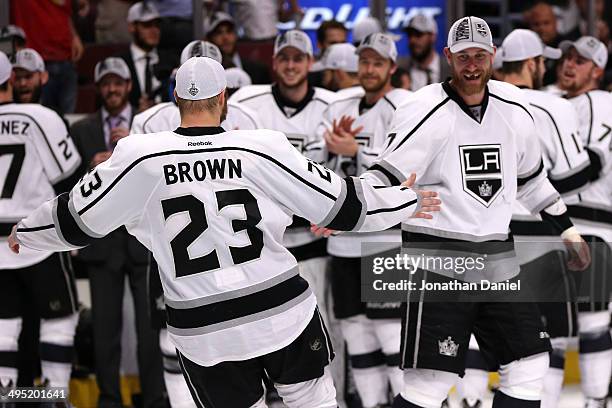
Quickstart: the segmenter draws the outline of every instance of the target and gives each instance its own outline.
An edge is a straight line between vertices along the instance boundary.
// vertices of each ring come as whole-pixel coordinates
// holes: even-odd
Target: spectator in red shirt
[[[72,12],[72,0],[11,0],[10,6],[11,16],[11,22],[23,28],[27,36],[27,47],[32,48],[39,52],[43,58],[49,74],[49,80],[43,89],[41,103],[63,114],[73,112],[76,104],[77,82],[77,74],[73,63],[81,58],[83,51],[83,46],[79,37],[75,30],[71,20]],[[79,0],[79,6],[87,6],[88,0]]]

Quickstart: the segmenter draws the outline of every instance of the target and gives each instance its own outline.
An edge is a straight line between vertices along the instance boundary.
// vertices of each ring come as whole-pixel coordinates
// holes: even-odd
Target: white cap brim
[[[492,54],[493,54],[494,50],[494,48],[493,47],[486,44],[481,43],[477,42],[460,42],[450,47],[450,52],[452,53],[456,53],[465,50],[469,48],[479,48],[484,50]]]
[[[561,49],[557,48],[553,48],[545,45],[542,55],[546,58],[555,60],[561,58],[562,54],[562,53]]]

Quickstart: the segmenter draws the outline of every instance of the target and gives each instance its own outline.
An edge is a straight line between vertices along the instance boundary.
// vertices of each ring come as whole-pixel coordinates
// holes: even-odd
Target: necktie
[[[116,146],[116,142],[111,141],[111,134],[113,129],[118,127],[122,124],[123,120],[124,120],[122,116],[109,116],[107,117],[107,121],[109,128],[109,134],[108,147],[111,151]]]
[[[146,62],[145,69],[145,92],[147,95],[147,97],[151,97],[152,85],[152,75],[150,63],[151,58],[148,54],[145,58]]]

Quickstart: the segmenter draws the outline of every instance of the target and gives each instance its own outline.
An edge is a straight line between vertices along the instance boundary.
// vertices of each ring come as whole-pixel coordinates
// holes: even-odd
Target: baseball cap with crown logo
[[[390,35],[383,33],[373,33],[364,38],[357,48],[356,53],[360,54],[362,50],[367,49],[371,49],[373,50],[383,57],[391,59],[395,63],[397,59],[397,49],[395,43],[393,39]]]
[[[313,56],[313,50],[312,43],[310,39],[307,34],[302,31],[296,30],[290,30],[277,36],[275,40],[274,49],[274,57],[283,49],[287,47],[292,47],[297,49],[301,52],[308,55]]]
[[[219,63],[222,63],[222,56],[221,52],[218,47],[214,44],[207,41],[196,40],[191,42],[182,50],[180,58],[180,63],[183,64],[192,57],[208,57],[213,59]]]
[[[488,25],[483,19],[472,16],[460,18],[454,23],[449,31],[447,45],[451,53],[456,53],[466,49],[474,47],[482,49],[492,54],[495,48],[493,44],[491,31]]]
[[[607,63],[608,55],[606,46],[596,38],[591,36],[583,36],[574,42],[568,41],[563,41],[558,45],[564,53],[572,47],[574,47],[579,54],[583,57],[593,61],[599,68],[605,68]]]

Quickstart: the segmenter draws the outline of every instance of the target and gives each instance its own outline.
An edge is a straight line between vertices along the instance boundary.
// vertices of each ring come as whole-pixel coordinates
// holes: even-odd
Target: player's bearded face
[[[127,102],[130,90],[130,82],[125,80],[114,74],[108,74],[101,79],[98,85],[104,107],[108,110],[115,110],[124,106]]]
[[[492,66],[493,55],[483,50],[475,48],[471,48],[451,55],[451,59],[452,81],[454,86],[463,93],[467,95],[472,95],[483,91],[486,84],[492,76],[493,71]]]
[[[366,92],[377,92],[383,89],[390,81],[394,68],[394,66],[390,59],[384,58],[376,52],[370,49],[365,49],[359,54],[358,73],[358,77],[360,84]]]
[[[578,54],[576,50],[572,48],[568,52],[563,58],[558,76],[558,83],[560,88],[566,91],[572,92],[576,92],[587,87],[591,81],[595,67],[594,63]]]
[[[424,33],[414,30],[409,30],[409,47],[412,57],[417,61],[421,61],[425,60],[432,50],[435,39],[434,35],[430,33]]]
[[[540,89],[543,85],[543,80],[546,70],[543,57],[537,57],[536,60],[536,68],[532,75],[533,89]]]
[[[43,84],[41,72],[31,72],[24,69],[16,68],[15,71],[15,80],[13,90],[14,98],[17,103],[38,103],[40,99]]]
[[[307,77],[311,64],[311,58],[297,49],[292,47],[286,47],[279,52],[275,57],[273,63],[273,68],[280,84],[287,88],[295,88],[299,87],[307,81]]]

